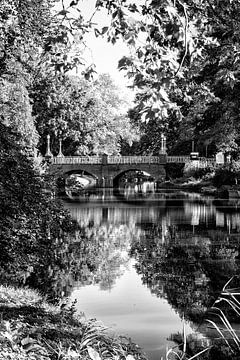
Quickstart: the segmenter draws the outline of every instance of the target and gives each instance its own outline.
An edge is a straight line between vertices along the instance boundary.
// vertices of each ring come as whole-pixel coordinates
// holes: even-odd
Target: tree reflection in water
[[[28,284],[39,288],[54,299],[70,295],[73,288],[88,285],[96,285],[103,290],[110,290],[121,276],[128,265],[129,257],[133,257],[136,261],[136,268],[143,281],[155,296],[165,298],[176,312],[191,322],[194,328],[198,328],[208,308],[213,304],[224,285],[232,275],[239,275],[239,265],[238,256],[239,252],[240,212],[235,208],[234,212],[215,204],[212,200],[191,194],[164,193],[156,196],[155,202],[151,199],[146,202],[147,206],[142,203],[129,203],[116,201],[112,196],[109,202],[103,197],[104,201],[98,203],[97,198],[84,204],[68,203],[66,206],[78,223],[78,229],[70,236],[64,238],[53,246],[39,252],[40,265],[35,267],[34,272],[27,280]],[[207,327],[199,328],[203,333],[207,333]]]
[[[158,207],[128,207],[118,208],[114,205],[104,208],[100,207],[72,207],[72,213],[78,220],[81,226],[85,228],[83,237],[89,240],[84,246],[83,253],[87,254],[85,264],[91,264],[88,276],[95,269],[94,279],[88,281],[99,281],[100,274],[107,274],[109,268],[114,275],[113,266],[115,260],[117,268],[121,267],[121,262],[119,256],[115,257],[114,251],[128,250],[131,246],[130,255],[137,260],[136,268],[142,276],[143,282],[148,285],[152,292],[158,296],[164,296],[180,314],[186,313],[190,320],[198,319],[212,303],[224,284],[231,276],[239,271],[237,259],[239,236],[236,219],[240,214],[226,214],[219,212],[209,199],[204,201],[201,197],[194,200],[186,198],[182,201],[183,193],[180,200],[177,195],[169,198],[166,206]],[[232,224],[235,229],[235,233],[231,234],[230,228]],[[109,260],[110,253],[113,260]],[[104,259],[103,264],[100,258]],[[184,194],[188,197],[192,195]],[[110,285],[113,280],[109,280]]]
[[[183,313],[191,320],[198,320],[214,300],[226,281],[234,274],[239,272],[237,257],[238,251],[239,234],[236,219],[239,214],[221,213],[214,206],[206,204],[203,200],[192,201],[180,200],[176,197],[167,198],[167,205],[146,207],[128,206],[121,207],[121,204],[115,204],[104,207],[72,206],[71,213],[77,220],[80,227],[73,237],[63,244],[54,249],[56,262],[53,257],[49,257],[49,263],[44,265],[44,270],[49,269],[43,282],[51,289],[60,294],[69,295],[73,285],[99,284],[102,289],[110,289],[114,284],[116,280],[123,272],[128,260],[127,252],[137,260],[136,268],[142,276],[142,280],[155,295],[166,297],[172,306],[182,315]],[[221,228],[219,218],[223,219]]]
[[[142,275],[142,280],[156,296],[165,297],[173,307],[182,317],[183,313],[190,320],[198,322],[202,317],[207,309],[213,302],[226,281],[234,274],[238,273],[239,269],[236,260],[237,253],[235,246],[230,244],[224,233],[222,239],[215,243],[213,238],[202,238],[203,242],[195,235],[183,241],[182,235],[187,236],[187,229],[181,229],[175,226],[169,226],[163,243],[158,234],[161,233],[162,229],[153,225],[147,232],[148,236],[132,243],[131,250],[131,256],[134,256],[137,261],[136,266],[138,273]]]
[[[168,302],[179,315],[192,322],[194,328],[206,335],[211,334],[205,321],[208,314],[208,310],[216,300],[224,285],[233,275],[238,275],[235,278],[236,286],[240,286],[239,248],[240,231],[239,213],[225,213],[211,207],[207,210],[202,204],[190,204],[184,203],[184,215],[191,218],[190,224],[186,222],[179,223],[176,219],[183,216],[175,209],[176,217],[166,216],[168,220],[160,225],[153,224],[141,225],[146,235],[131,244],[131,256],[135,258],[137,272],[141,275],[143,283],[147,285],[151,292],[157,296],[166,298]],[[190,336],[191,348],[192,355],[202,347],[210,344],[201,337]],[[213,347],[208,358],[213,359],[220,356],[227,359],[228,349],[223,346],[223,353]],[[229,359],[235,358],[240,353],[230,355]],[[234,321],[240,322],[240,318],[235,315]],[[212,336],[220,335],[215,332]],[[172,210],[168,210],[169,216]],[[219,217],[222,221],[219,225]],[[211,218],[214,213],[214,219]]]

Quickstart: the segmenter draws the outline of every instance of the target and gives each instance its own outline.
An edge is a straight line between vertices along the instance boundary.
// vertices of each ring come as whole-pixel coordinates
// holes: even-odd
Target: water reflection
[[[202,197],[197,194],[170,192],[162,192],[134,202],[127,202],[125,198],[119,201],[119,195],[103,193],[98,198],[95,193],[95,202],[91,197],[83,203],[66,203],[66,206],[81,227],[74,251],[78,252],[80,246],[82,262],[77,266],[74,296],[79,298],[79,309],[86,311],[87,315],[105,320],[108,324],[115,323],[118,330],[130,335],[144,347],[150,357],[154,359],[164,354],[167,341],[172,332],[181,331],[181,319],[184,315],[192,329],[198,329],[208,308],[212,305],[227,280],[234,274],[239,274],[238,258],[239,254],[239,243],[240,211],[237,204],[228,206],[208,197]],[[134,287],[136,294],[135,305],[129,300],[129,287]],[[158,326],[164,322],[171,322],[172,326]],[[158,305],[150,316],[149,310],[154,308],[157,299]],[[166,301],[169,309],[162,312]],[[146,327],[150,333],[154,329],[152,336],[146,333]],[[134,307],[141,308],[141,312],[135,311]],[[151,320],[151,327],[148,321],[154,318],[156,322]],[[145,307],[139,306],[142,300]],[[131,317],[127,316],[128,311],[132,313]],[[135,283],[142,284],[135,288]],[[108,289],[108,296],[103,291]],[[140,317],[142,329],[139,328]],[[158,330],[159,338],[155,337]],[[121,306],[124,302],[124,311]],[[147,293],[142,291],[147,288]]]

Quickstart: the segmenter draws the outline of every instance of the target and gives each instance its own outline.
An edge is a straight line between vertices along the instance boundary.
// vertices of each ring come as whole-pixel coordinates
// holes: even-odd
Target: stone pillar
[[[110,176],[109,181],[109,187],[113,187],[113,178],[114,177]]]
[[[106,181],[106,180],[103,176],[101,180],[102,180],[101,188],[102,186],[104,189]]]
[[[192,154],[194,151],[194,140],[192,140]]]
[[[47,138],[47,148],[45,156],[47,158],[52,158],[53,156],[53,155],[50,148],[50,136],[48,133]]]
[[[217,165],[224,165],[225,161],[223,152],[218,152],[215,156],[215,160]]]
[[[160,154],[166,154],[166,136],[163,134],[161,134],[161,145]]]
[[[199,166],[199,152],[195,151],[195,144],[193,139],[192,142],[192,152],[190,154],[190,158],[192,161],[193,167],[194,165],[197,169]]]
[[[104,189],[108,184],[108,173],[107,169],[108,161],[108,155],[104,153],[103,155],[102,153],[102,164],[101,169],[102,167],[101,171],[102,175],[102,185],[101,185]]]
[[[107,154],[103,154],[102,157],[102,164],[105,165],[108,163],[108,155]]]
[[[226,159],[227,163],[231,163],[231,155],[230,154],[226,156]]]
[[[58,157],[64,157],[64,156],[62,152],[62,138],[60,138],[59,141],[59,152],[57,156]]]

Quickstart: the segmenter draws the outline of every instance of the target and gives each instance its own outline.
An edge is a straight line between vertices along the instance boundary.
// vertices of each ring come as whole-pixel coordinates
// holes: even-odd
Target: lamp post
[[[59,152],[57,156],[58,157],[64,157],[64,156],[62,152],[62,138],[60,138],[59,141]]]
[[[47,158],[52,158],[53,156],[53,155],[50,148],[50,136],[48,133],[47,138],[47,148],[45,156]]]
[[[166,154],[166,136],[163,134],[161,134],[161,145],[160,154]]]
[[[194,152],[194,149],[195,145],[194,147],[195,144],[193,139],[192,141],[192,152]]]
[[[163,135],[163,145],[164,153],[165,155],[167,151],[166,144],[166,137],[167,136]]]
[[[196,167],[200,166],[199,165],[199,152],[195,151],[195,142],[196,141],[192,140],[192,152],[190,154],[190,159],[194,161],[194,163],[193,163],[195,166]]]

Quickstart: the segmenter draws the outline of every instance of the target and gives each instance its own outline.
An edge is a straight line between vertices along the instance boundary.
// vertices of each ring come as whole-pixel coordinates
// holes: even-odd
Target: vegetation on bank
[[[208,165],[200,162],[197,167],[191,160],[185,164],[167,164],[166,168],[167,180],[166,185],[169,183],[172,187],[181,188],[192,189],[199,192],[203,192],[214,195],[227,195],[227,191],[233,190],[240,191],[240,162],[235,160],[225,164],[221,165],[214,164]]]
[[[95,320],[85,320],[84,316],[80,317],[75,316],[73,305],[57,306],[49,305],[39,293],[27,288],[15,288],[7,286],[0,286],[0,311],[1,315],[0,334],[0,359],[5,360],[9,359],[16,360],[66,360],[89,359],[93,360],[110,359],[145,360],[145,357],[138,347],[127,338],[110,336],[104,326]]]

